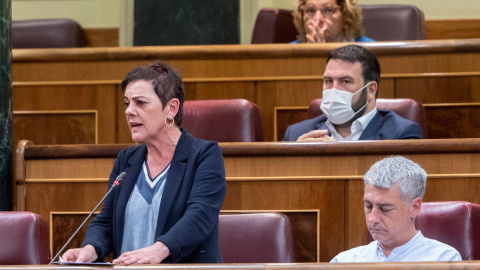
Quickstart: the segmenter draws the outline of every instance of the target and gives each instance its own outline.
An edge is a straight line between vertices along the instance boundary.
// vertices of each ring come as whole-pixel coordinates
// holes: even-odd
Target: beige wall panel
[[[120,6],[123,0],[63,0],[59,1],[43,0],[12,0],[12,19],[15,20],[29,19],[48,18],[70,18],[79,22],[84,27],[119,27],[120,19]]]
[[[478,10],[480,9],[480,3],[476,0],[464,0],[460,2],[452,0],[419,1],[419,0],[363,0],[358,3],[364,5],[394,4],[403,4],[414,5],[420,8],[425,14],[425,19],[431,19],[440,18],[444,19],[451,18],[479,18]],[[258,0],[259,9],[262,7],[276,7],[288,9],[292,9],[294,0]]]

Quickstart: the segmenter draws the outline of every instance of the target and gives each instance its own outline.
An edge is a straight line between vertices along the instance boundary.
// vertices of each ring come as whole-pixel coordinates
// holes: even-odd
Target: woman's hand
[[[122,254],[117,259],[113,260],[113,264],[123,264],[128,265],[136,263],[141,264],[158,264],[170,255],[170,251],[166,245],[161,242],[156,242],[151,246],[133,251],[129,251]]]
[[[94,247],[91,245],[87,245],[82,248],[72,249],[67,250],[62,256],[62,259],[68,262],[88,263],[93,262],[98,258],[98,256],[96,252]]]
[[[306,36],[307,43],[324,43],[326,42],[324,33],[325,29],[321,29],[319,21],[313,21],[307,25],[307,32],[305,38]]]

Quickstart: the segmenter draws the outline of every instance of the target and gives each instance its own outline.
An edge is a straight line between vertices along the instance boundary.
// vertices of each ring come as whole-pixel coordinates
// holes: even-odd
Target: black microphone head
[[[119,174],[115,180],[112,186],[112,188],[113,188],[119,185],[122,180],[123,180],[126,175],[126,174],[127,173],[123,172]]]

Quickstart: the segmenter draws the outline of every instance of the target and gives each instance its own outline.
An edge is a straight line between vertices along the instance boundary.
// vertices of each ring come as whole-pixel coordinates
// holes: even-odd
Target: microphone
[[[57,258],[71,241],[74,237],[76,235],[86,222],[93,214],[104,200],[110,193],[113,189],[120,185],[120,183],[124,178],[126,174],[125,172],[121,172],[117,177],[110,188],[105,195],[90,213],[87,217],[67,241],[65,244],[50,262],[49,265],[51,265]]]

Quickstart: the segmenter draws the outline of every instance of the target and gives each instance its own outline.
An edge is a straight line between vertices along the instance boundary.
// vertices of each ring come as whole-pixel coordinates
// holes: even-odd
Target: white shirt
[[[430,261],[460,261],[462,260],[461,256],[457,250],[448,245],[435,240],[424,237],[420,231],[417,231],[417,234],[405,244],[394,249],[388,257],[385,256],[377,240],[367,245],[354,248],[340,253],[329,262],[333,263],[343,263],[366,262],[407,262]]]
[[[377,112],[376,108],[375,107],[372,111],[362,116],[354,121],[351,126],[351,133],[349,137],[343,138],[336,130],[333,124],[328,120],[327,119],[326,124],[331,133],[331,137],[337,141],[349,141],[358,140],[365,129]]]

